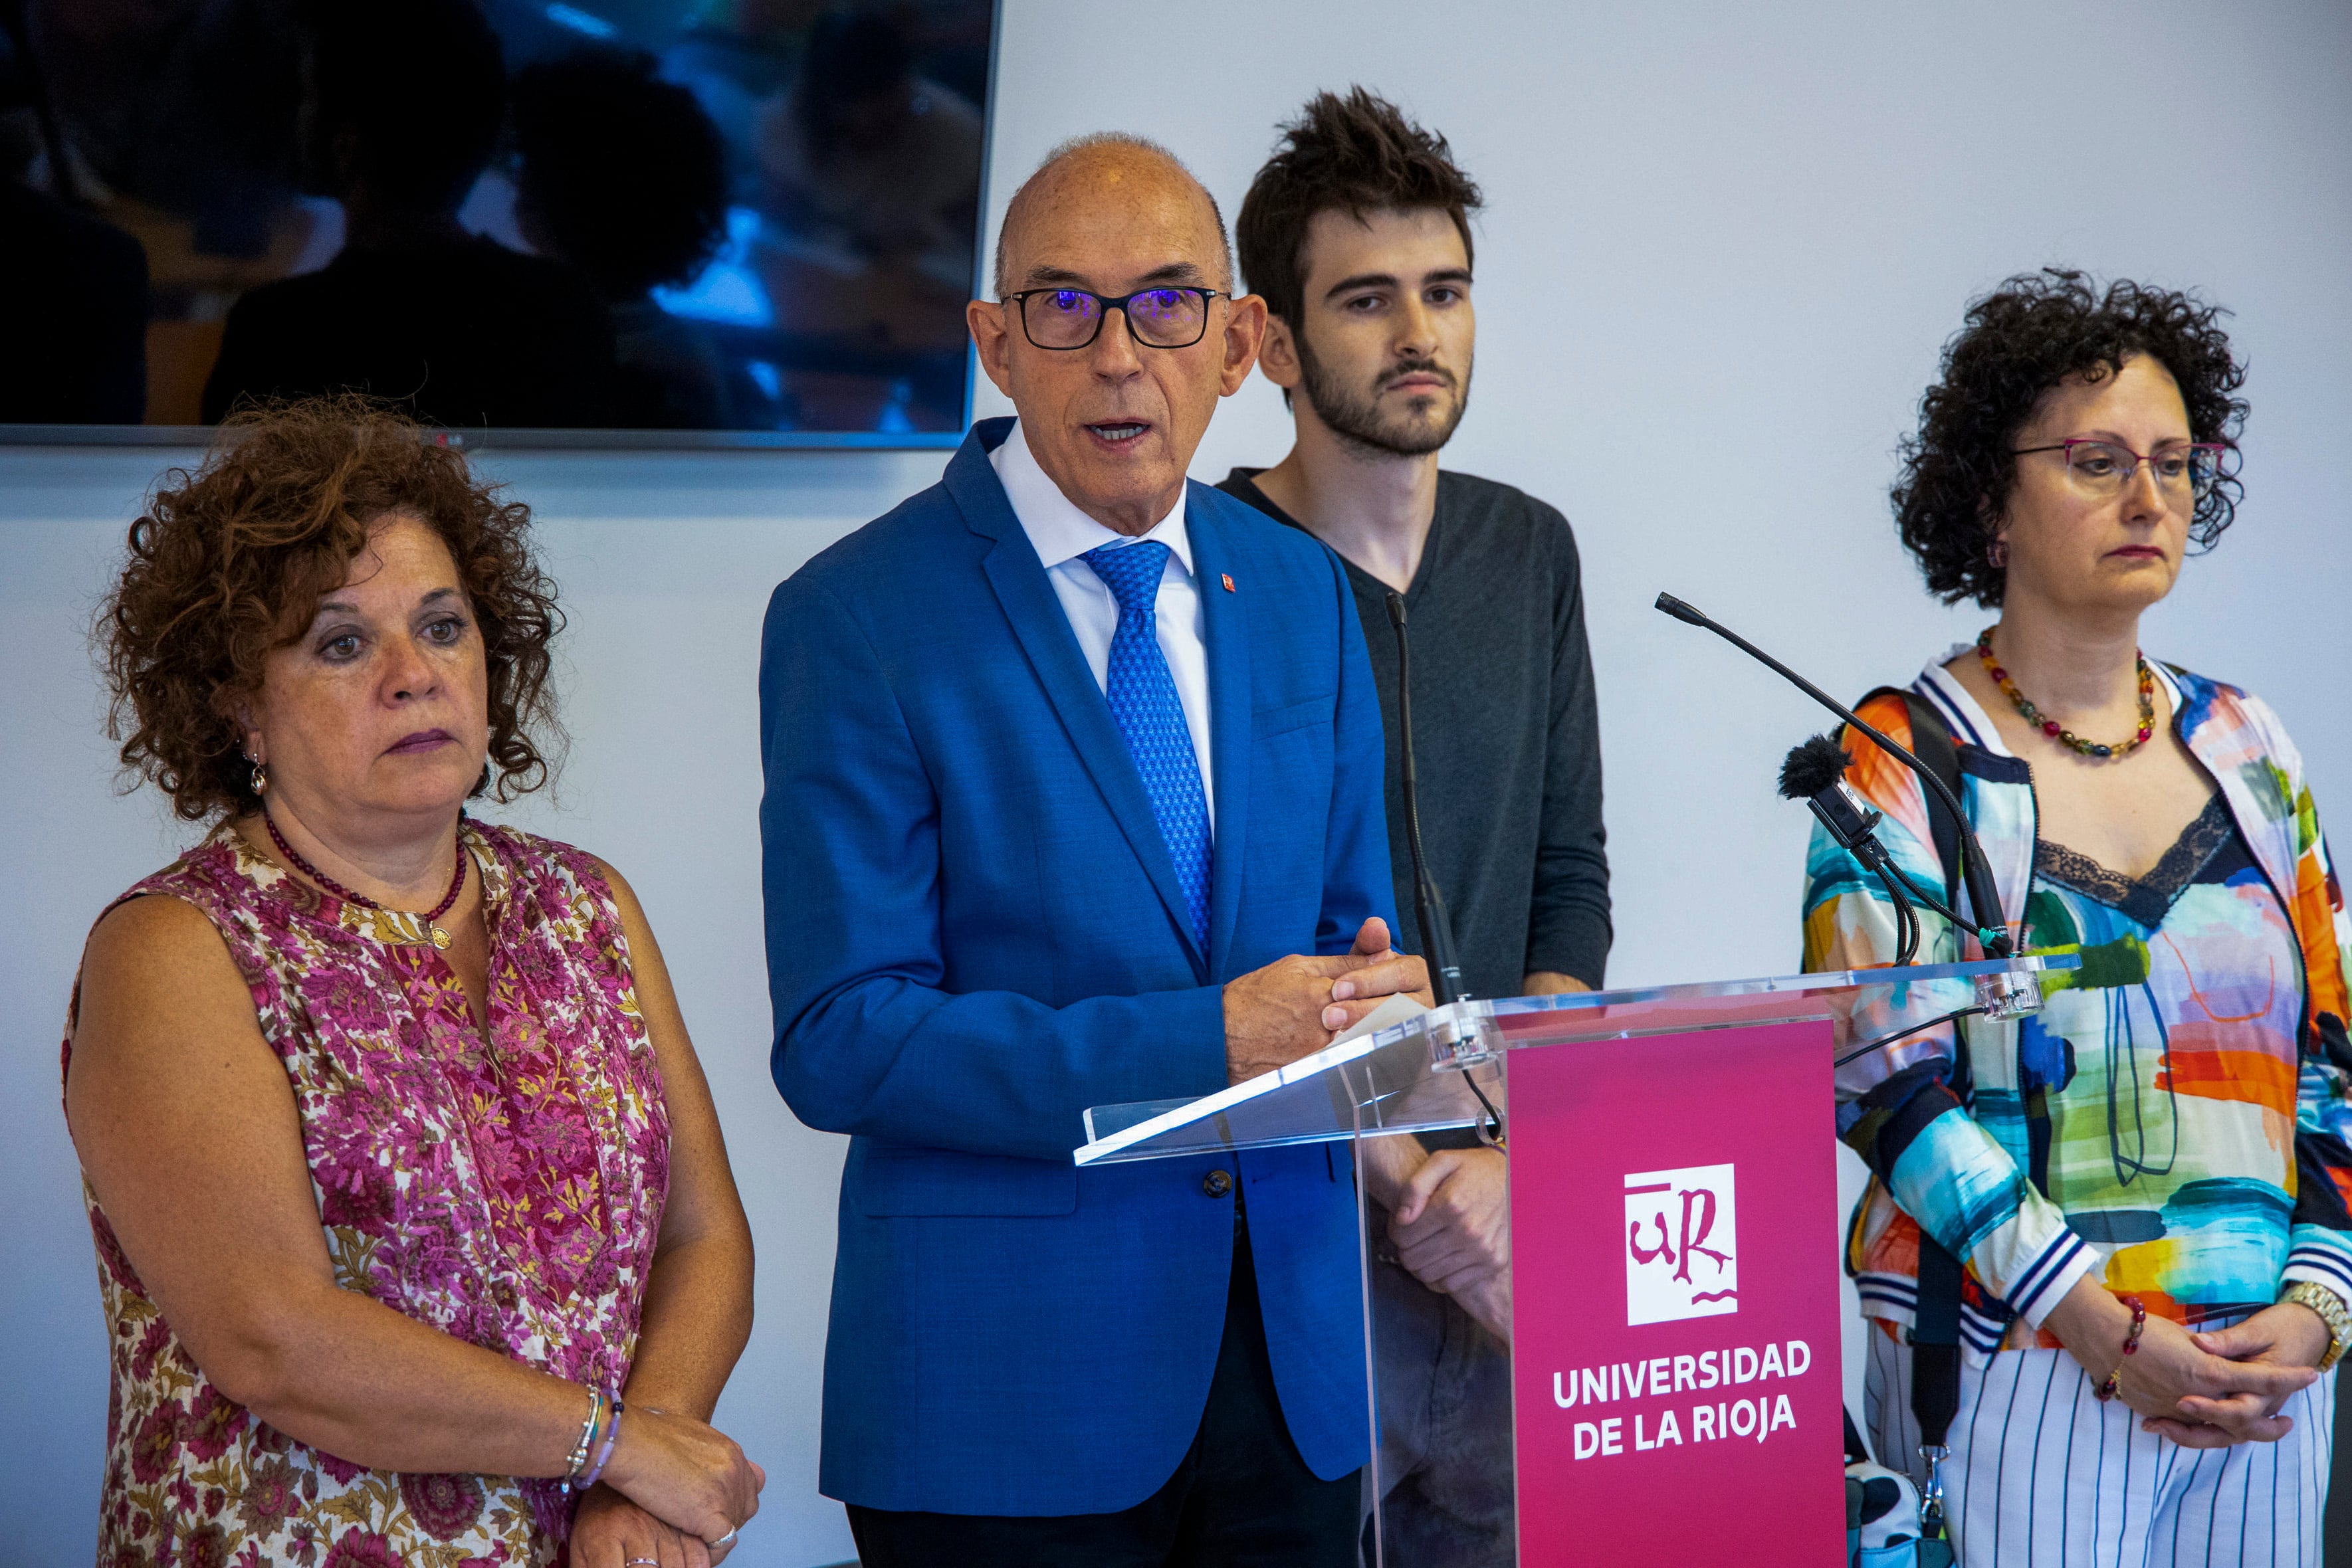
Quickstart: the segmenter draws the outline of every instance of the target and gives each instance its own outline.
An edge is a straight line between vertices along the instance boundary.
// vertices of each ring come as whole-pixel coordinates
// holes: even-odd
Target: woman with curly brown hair
[[[650,930],[626,883],[586,852],[466,816],[468,798],[537,788],[552,717],[547,646],[562,618],[528,545],[528,517],[408,422],[357,400],[324,400],[240,415],[196,473],[173,472],[138,523],[101,622],[123,762],[211,831],[179,862],[132,887],[99,919],[85,953],[65,1042],[66,1103],[99,1249],[113,1365],[99,1561],[348,1568],[562,1562],[604,1568],[700,1568],[726,1555],[764,1477],[708,1419],[751,1327],[752,1249],[711,1103]]]
[[[1881,1460],[1928,1479],[1921,1444],[1937,1445],[1960,1562],[2150,1563],[2189,1540],[2204,1563],[2318,1563],[2337,1358],[2352,1339],[2352,1163],[2344,910],[2297,753],[2275,715],[2250,694],[2140,653],[2140,616],[2171,591],[2190,547],[2210,547],[2232,519],[2242,376],[2213,308],[2179,293],[2056,271],[2012,279],[1974,305],[1928,393],[1894,497],[1900,531],[1937,593],[2000,611],[1977,642],[1938,655],[1907,691],[1876,694],[1860,713],[1925,758],[1945,758],[1996,883],[1998,915],[2024,953],[2078,955],[2080,967],[2045,976],[2043,1009],[2019,1020],[1945,1022],[1842,1067],[1840,1129],[1874,1177],[1853,1221],[1848,1263],[1870,1318],[1867,1412]],[[1808,969],[1889,964],[1903,946],[1887,891],[1825,832],[1814,835],[1803,924]],[[1860,737],[1847,737],[1854,782],[1885,817],[1881,837],[1914,883],[1948,889],[1958,836],[1910,773]],[[1922,963],[1982,957],[1976,936],[1934,920]]]

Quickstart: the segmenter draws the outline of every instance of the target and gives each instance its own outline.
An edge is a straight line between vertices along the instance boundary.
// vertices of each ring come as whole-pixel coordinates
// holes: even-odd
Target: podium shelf
[[[1429,1011],[1373,1035],[1350,1040],[1208,1096],[1093,1107],[1084,1113],[1088,1142],[1073,1152],[1079,1166],[1348,1138],[1478,1126],[1503,1100],[1502,1054],[1518,1050],[1805,1020],[1831,1021],[1839,1064],[1966,1015],[2002,1023],[2040,1009],[2042,977],[2080,967],[2076,954],[2057,954],[1941,965],[1846,970],[1793,976],[1462,1002]]]

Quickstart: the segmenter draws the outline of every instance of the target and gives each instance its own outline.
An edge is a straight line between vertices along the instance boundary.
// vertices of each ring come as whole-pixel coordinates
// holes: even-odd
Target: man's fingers
[[[1282,962],[1295,967],[1295,972],[1311,977],[1336,978],[1385,961],[1381,955],[1369,956],[1351,953],[1333,956],[1296,955]]]
[[[1318,1017],[1323,1027],[1336,1033],[1353,1027],[1383,1006],[1386,998],[1348,1001],[1336,1001],[1325,1006]]]
[[[1420,1276],[1430,1288],[1440,1292],[1459,1297],[1471,1294],[1491,1279],[1492,1270],[1479,1264],[1473,1263],[1437,1271],[1426,1276]]]
[[[1452,1279],[1457,1276],[1475,1277],[1489,1270],[1493,1265],[1475,1247],[1457,1243],[1450,1239],[1444,1245],[1416,1249],[1399,1249],[1400,1261],[1411,1274],[1426,1283]]]
[[[1423,1224],[1400,1228],[1391,1223],[1391,1238],[1400,1258],[1412,1271],[1424,1276],[1480,1260],[1484,1253],[1476,1241],[1455,1226]]]
[[[1441,1152],[1428,1158],[1402,1186],[1396,1207],[1392,1212],[1391,1227],[1410,1225],[1421,1216],[1430,1198],[1453,1173],[1456,1163]]]
[[[1465,1223],[1466,1217],[1453,1190],[1441,1189],[1423,1196],[1411,1218],[1404,1218],[1402,1212],[1391,1216],[1391,1233],[1400,1248],[1408,1250],[1418,1249],[1426,1251],[1444,1238],[1458,1238],[1468,1243]]]
[[[1377,916],[1367,918],[1360,927],[1354,944],[1354,950],[1356,954],[1377,956],[1386,952],[1391,945],[1391,937],[1384,920]]]
[[[1505,1261],[1488,1239],[1476,1232],[1443,1192],[1430,1197],[1419,1221],[1402,1226],[1391,1220],[1391,1234],[1401,1260],[1415,1275],[1425,1277],[1464,1267],[1496,1269]]]
[[[1433,1291],[1451,1298],[1478,1323],[1506,1343],[1510,1339],[1512,1305],[1508,1277],[1482,1268],[1462,1269],[1424,1282]]]
[[[1425,963],[1416,956],[1404,955],[1364,962],[1361,967],[1335,980],[1333,991],[1337,1000],[1358,997],[1385,997],[1391,994],[1414,992],[1425,988],[1428,983]]]

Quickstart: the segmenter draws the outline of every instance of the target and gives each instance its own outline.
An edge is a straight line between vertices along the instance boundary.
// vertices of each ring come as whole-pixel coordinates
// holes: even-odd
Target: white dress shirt
[[[1081,556],[1101,546],[1129,547],[1147,539],[1166,545],[1170,552],[1155,603],[1156,632],[1190,729],[1213,836],[1215,816],[1203,612],[1190,547],[1182,492],[1170,514],[1138,539],[1120,535],[1081,511],[1037,464],[1019,423],[989,457],[1014,514],[1042,562],[1098,688],[1107,688],[1108,657],[1118,618],[1118,601]]]

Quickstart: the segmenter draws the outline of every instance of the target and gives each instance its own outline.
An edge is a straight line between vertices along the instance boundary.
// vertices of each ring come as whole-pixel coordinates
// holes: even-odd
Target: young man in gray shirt
[[[1283,390],[1297,425],[1294,449],[1272,469],[1237,469],[1218,487],[1321,539],[1342,558],[1358,602],[1389,737],[1388,810],[1398,909],[1415,907],[1401,791],[1397,639],[1385,606],[1391,590],[1404,594],[1413,647],[1416,758],[1425,857],[1451,916],[1465,992],[1488,997],[1598,988],[1612,937],[1597,725],[1574,536],[1561,513],[1507,485],[1439,469],[1439,453],[1464,417],[1475,350],[1470,214],[1481,198],[1442,138],[1416,127],[1391,105],[1358,89],[1312,99],[1254,182],[1237,224],[1241,267],[1272,316],[1259,368]],[[1388,1543],[1399,1560],[1453,1567],[1513,1562],[1508,1364],[1508,1237],[1503,1157],[1467,1135],[1368,1143],[1369,1186],[1390,1217],[1376,1242],[1374,1340],[1381,1369],[1381,1471]]]

